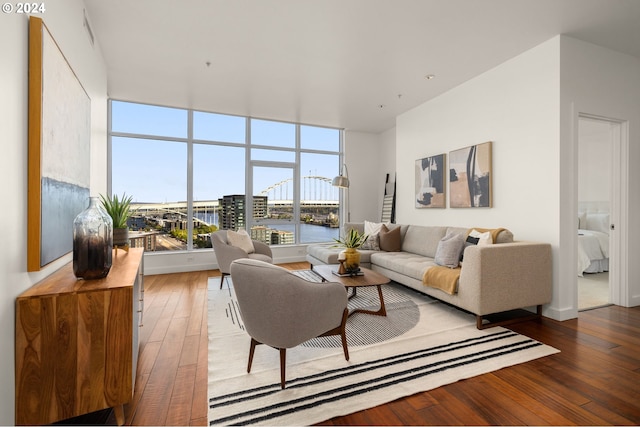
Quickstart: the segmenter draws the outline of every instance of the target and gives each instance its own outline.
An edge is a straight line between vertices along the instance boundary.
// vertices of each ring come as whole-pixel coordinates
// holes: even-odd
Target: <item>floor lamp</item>
[[[346,164],[343,164],[345,173],[344,177],[341,172],[340,175],[335,177],[332,182],[332,185],[337,187],[346,189],[347,207],[347,222],[350,222],[350,210],[349,205],[350,201],[349,192],[349,188],[350,184],[348,176],[348,170]]]

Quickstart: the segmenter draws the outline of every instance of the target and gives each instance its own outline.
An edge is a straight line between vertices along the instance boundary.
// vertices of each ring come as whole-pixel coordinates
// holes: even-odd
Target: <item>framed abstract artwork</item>
[[[492,141],[449,152],[449,177],[450,199],[450,207],[454,208],[477,207],[492,207]]]
[[[414,200],[416,208],[446,208],[445,179],[445,173],[446,169],[445,162],[445,154],[438,155],[415,160],[415,196]]]
[[[90,190],[90,122],[91,102],[89,97],[52,36],[42,20],[32,16],[29,25],[29,117],[28,144],[28,198],[27,271],[36,271],[73,250],[73,221],[76,215],[87,207]]]

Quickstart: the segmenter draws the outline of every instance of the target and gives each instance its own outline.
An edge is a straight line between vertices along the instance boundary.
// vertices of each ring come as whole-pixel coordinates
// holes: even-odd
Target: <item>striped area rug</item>
[[[345,360],[340,346],[330,342],[312,342],[287,350],[287,389],[280,390],[278,352],[266,346],[257,346],[251,374],[246,374],[249,340],[238,313],[232,286],[218,290],[219,279],[212,279],[209,288],[209,425],[308,425],[375,406],[422,391],[555,353],[556,349],[504,328],[476,329],[473,316],[396,284],[383,287],[388,316],[382,317],[357,313],[349,318],[347,331],[349,343],[350,361]],[[377,304],[377,299],[359,289],[357,298],[352,299],[350,304]],[[358,339],[357,334],[366,335],[366,339]],[[378,328],[387,332],[378,334]]]

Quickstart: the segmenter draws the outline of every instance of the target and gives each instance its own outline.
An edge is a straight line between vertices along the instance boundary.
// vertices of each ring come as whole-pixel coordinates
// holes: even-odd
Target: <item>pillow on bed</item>
[[[587,219],[586,221],[587,215],[587,213],[585,212],[580,212],[578,215],[578,228],[581,229],[586,229]]]
[[[609,213],[586,213],[586,227],[582,227],[589,230],[598,231],[609,234]]]

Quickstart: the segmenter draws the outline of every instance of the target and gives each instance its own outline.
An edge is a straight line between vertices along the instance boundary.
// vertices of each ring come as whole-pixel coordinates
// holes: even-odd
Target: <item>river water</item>
[[[339,237],[339,228],[333,228],[304,223],[300,225],[300,243],[333,242],[333,239]],[[217,213],[195,213],[197,218],[209,224],[218,224]],[[278,230],[294,232],[294,225],[287,225],[281,224],[270,227]]]

